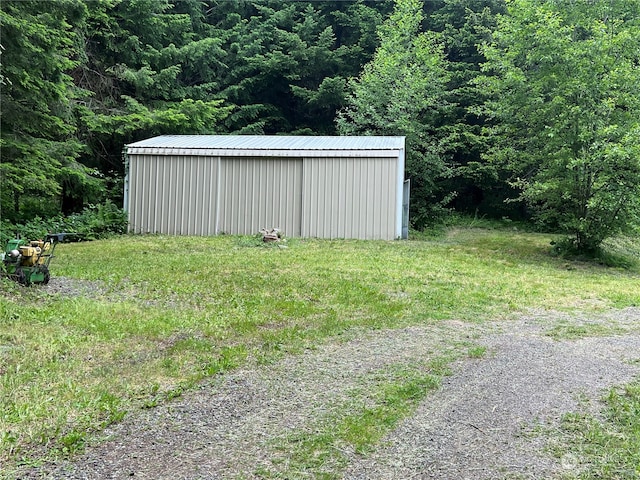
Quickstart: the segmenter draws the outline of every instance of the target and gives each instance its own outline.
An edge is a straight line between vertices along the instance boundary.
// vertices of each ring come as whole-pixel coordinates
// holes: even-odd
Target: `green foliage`
[[[67,217],[66,221],[70,231],[74,231],[81,234],[87,239],[98,239],[126,233],[128,223],[127,212],[108,201],[102,204],[92,205],[87,207],[79,214]]]
[[[223,2],[212,7],[197,0],[170,0],[125,2],[109,0],[102,2],[85,2],[86,14],[76,25],[77,61],[71,73],[76,85],[91,92],[91,96],[75,106],[76,135],[85,147],[80,156],[82,163],[94,169],[110,183],[120,184],[125,172],[121,154],[123,145],[158,134],[250,133],[254,134],[290,132],[312,134],[334,132],[333,119],[336,109],[344,102],[346,78],[356,74],[372,53],[377,40],[373,34],[390,2],[365,3],[361,2],[281,2],[275,1]],[[103,199],[79,194],[90,191],[78,187],[74,198],[77,212],[79,204],[98,203]],[[117,202],[121,193],[110,191],[108,197]]]
[[[63,0],[55,2],[5,1],[0,12],[2,35],[1,55],[0,204],[3,219],[23,224],[36,216],[68,215],[109,199],[120,204],[124,174],[123,145],[158,134],[238,133],[265,134],[371,134],[407,136],[407,176],[412,178],[411,226],[422,229],[449,214],[451,207],[469,214],[528,219],[533,214],[540,228],[568,231],[567,250],[596,251],[604,239],[640,223],[639,165],[640,150],[638,50],[639,1],[471,0],[322,2],[263,0],[214,3],[195,0]]]
[[[500,170],[480,160],[488,144],[482,134],[482,128],[490,121],[486,116],[478,114],[478,107],[486,100],[486,92],[476,84],[476,79],[483,74],[479,68],[486,60],[478,46],[490,37],[497,24],[497,15],[505,12],[504,0],[447,0],[436,6],[427,19],[428,28],[441,33],[450,78],[446,90],[446,97],[451,106],[438,127],[440,140],[445,157],[453,169],[453,175],[444,181],[443,190],[456,193],[450,205],[461,213],[487,215],[497,219],[506,216],[522,218],[514,204],[504,204],[504,199],[512,192]]]
[[[417,0],[398,1],[392,16],[379,28],[381,43],[372,61],[364,67],[360,77],[350,82],[351,93],[347,107],[340,111],[337,118],[338,131],[343,134],[406,136],[407,147],[406,168],[407,176],[411,178],[412,199],[410,219],[415,227],[422,228],[441,214],[442,206],[446,201],[437,187],[437,182],[449,174],[434,128],[448,105],[444,96],[445,86],[449,78],[445,65],[443,46],[439,37],[431,32],[421,32],[423,4]]]
[[[229,26],[218,36],[224,39],[225,64],[233,67],[220,74],[219,97],[237,106],[238,110],[227,124],[228,130],[243,133],[262,133],[305,132],[315,134],[334,134],[333,118],[337,109],[345,103],[345,79],[357,74],[362,64],[369,59],[376,45],[374,31],[382,20],[381,12],[388,8],[388,1],[369,4],[362,2],[292,2],[262,1],[236,7],[233,14],[227,13],[223,22]]]
[[[205,102],[200,100],[185,99],[173,105],[166,105],[161,109],[153,110],[143,105],[133,98],[125,97],[125,104],[122,112],[118,114],[98,114],[87,119],[93,121],[92,128],[95,133],[114,135],[121,139],[141,136],[145,138],[151,136],[162,134],[195,134],[210,133],[213,126],[226,117],[232,107],[222,107],[222,101],[217,100]]]
[[[76,179],[79,183],[90,182],[88,175],[76,162],[83,145],[74,138],[73,104],[88,93],[75,87],[69,71],[77,64],[73,23],[85,15],[84,3],[77,1],[70,0],[56,3],[34,1],[4,2],[0,11],[3,51],[2,58],[2,88],[0,92],[0,104],[2,108],[2,127],[0,131],[0,178],[2,182],[1,208],[4,218],[20,219],[21,197],[25,195],[46,198],[53,202],[62,192],[61,177],[71,171],[78,172]]]
[[[67,216],[57,215],[45,218],[36,217],[22,224],[14,224],[4,219],[0,223],[0,244],[3,248],[7,241],[17,236],[31,240],[44,238],[47,233],[56,233],[69,232],[79,234],[83,240],[91,240],[109,237],[126,233],[128,220],[126,212],[108,200],[104,203],[86,207],[79,213]]]
[[[640,77],[637,64],[640,58],[640,38],[637,34],[640,15],[640,3],[636,0],[625,2],[596,1],[591,4],[545,1],[515,0],[509,3],[508,14],[501,18],[492,42],[483,49],[488,61],[485,67],[487,74],[480,83],[492,96],[485,113],[495,117],[497,124],[492,130],[494,145],[486,158],[511,172],[512,185],[521,191],[519,198],[527,204],[541,224],[570,233],[572,248],[581,253],[594,253],[605,239],[638,224],[640,216]]]

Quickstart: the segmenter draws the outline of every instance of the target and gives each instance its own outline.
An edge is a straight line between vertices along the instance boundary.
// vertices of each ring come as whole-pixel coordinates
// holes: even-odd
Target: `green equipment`
[[[5,250],[2,254],[2,260],[5,272],[5,275],[23,285],[28,286],[32,284],[47,284],[50,279],[49,264],[54,255],[53,254],[56,247],[69,233],[59,233],[55,234],[48,234],[44,240],[28,241],[19,238],[11,240],[7,243]]]

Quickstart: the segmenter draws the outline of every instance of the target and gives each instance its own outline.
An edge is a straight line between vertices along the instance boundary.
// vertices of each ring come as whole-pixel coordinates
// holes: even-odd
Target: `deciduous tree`
[[[495,146],[487,155],[488,160],[501,164],[512,173],[511,181],[521,192],[519,198],[527,203],[540,223],[571,233],[570,246],[581,252],[595,251],[603,240],[637,223],[640,213],[640,0],[573,2],[546,0],[513,0],[508,3],[508,13],[501,17],[493,41],[483,49],[488,60],[482,85],[492,96],[485,109],[498,122],[492,130]]]

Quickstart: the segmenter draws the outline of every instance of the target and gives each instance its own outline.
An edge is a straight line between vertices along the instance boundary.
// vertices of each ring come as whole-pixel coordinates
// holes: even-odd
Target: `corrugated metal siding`
[[[396,237],[397,158],[365,158],[351,159],[329,158],[305,158],[304,163],[303,186],[302,237],[337,238],[383,239],[390,240]]]
[[[289,236],[328,238],[395,239],[401,235],[401,208],[404,165],[404,137],[301,137],[227,136],[165,136],[129,145],[127,151],[129,156],[128,203],[130,230],[136,233],[158,233],[192,235],[214,235],[221,232],[253,235],[261,228],[279,227]]]
[[[301,226],[302,159],[246,158],[223,158],[221,166],[221,194],[219,231],[223,233],[253,235],[263,228],[280,228],[287,236],[301,236]]]
[[[218,160],[210,157],[186,157],[143,155],[131,155],[129,159],[129,220],[130,230],[136,233],[160,233],[184,235],[212,235],[217,233],[216,228]]]

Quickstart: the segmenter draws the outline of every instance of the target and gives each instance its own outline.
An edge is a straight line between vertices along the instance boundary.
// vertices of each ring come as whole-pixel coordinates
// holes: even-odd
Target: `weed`
[[[467,357],[472,358],[479,359],[484,357],[487,351],[486,347],[482,346],[473,346],[468,348],[467,353]]]
[[[62,436],[60,440],[60,444],[62,445],[62,452],[70,455],[81,451],[84,447],[86,439],[86,431],[76,431],[74,430]]]

